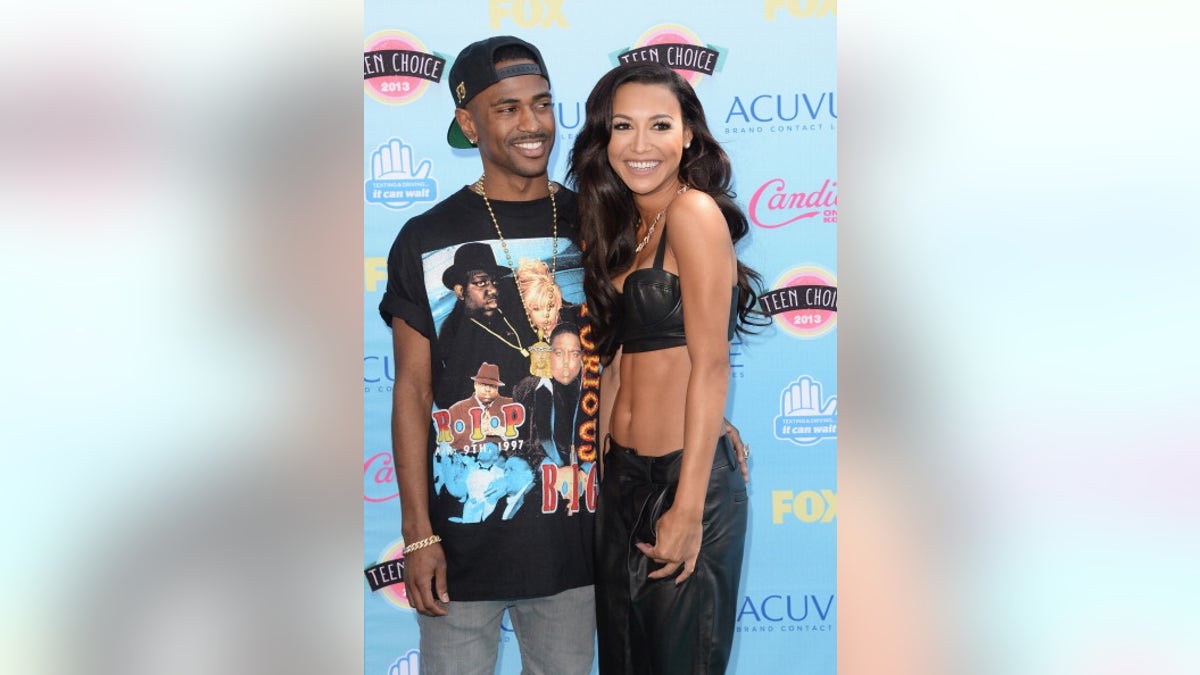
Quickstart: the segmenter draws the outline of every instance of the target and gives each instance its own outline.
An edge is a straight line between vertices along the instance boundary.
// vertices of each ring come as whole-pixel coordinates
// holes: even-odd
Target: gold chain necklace
[[[517,278],[517,270],[498,222],[483,185],[487,174],[483,174],[472,186],[472,190],[483,197],[486,207],[493,224],[508,264],[513,273],[514,282]],[[558,246],[557,225],[557,210],[555,196],[556,190],[552,182],[548,181],[549,195],[552,207],[552,263],[550,269],[551,280],[554,280],[556,270]],[[518,285],[518,294],[525,309],[532,330],[543,340],[540,330],[529,316],[526,300]]]
[[[635,255],[641,252],[654,232],[657,225],[675,197],[686,191],[690,187],[685,183],[675,194],[665,207],[657,213],[650,226],[645,236],[642,240],[635,248]],[[643,219],[639,216],[639,220],[634,230],[639,229],[643,223]]]
[[[530,326],[538,340],[527,349],[520,349],[523,356],[529,357],[531,351],[536,351],[540,355],[550,352],[550,346],[541,330],[530,315],[527,302],[519,284],[517,270],[493,209],[487,196],[485,185],[486,172],[473,184],[471,189],[482,197],[493,224],[509,267],[513,273],[514,285]],[[551,282],[554,282],[557,263],[558,244],[557,225],[557,207],[555,197],[556,189],[552,181],[548,180],[548,190],[552,208],[552,263],[550,269]],[[530,374],[541,376],[545,368],[545,364],[540,363],[531,359]],[[516,336],[515,331],[505,318],[506,323]],[[491,331],[480,324],[485,330]],[[506,344],[512,345],[505,340]]]

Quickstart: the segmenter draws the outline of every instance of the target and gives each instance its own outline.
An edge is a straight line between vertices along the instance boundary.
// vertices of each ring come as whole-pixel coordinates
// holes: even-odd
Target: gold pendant
[[[544,341],[539,340],[528,349],[532,355],[530,363],[530,374],[536,377],[543,378],[548,378],[552,375],[551,358],[550,360],[551,349],[550,345]]]

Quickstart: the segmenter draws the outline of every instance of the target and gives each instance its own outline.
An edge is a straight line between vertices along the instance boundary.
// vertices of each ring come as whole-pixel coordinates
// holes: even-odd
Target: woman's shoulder
[[[680,208],[687,210],[698,209],[705,209],[710,208],[719,210],[715,199],[710,195],[702,190],[693,187],[689,187],[677,196],[671,203],[670,208],[673,210]]]
[[[702,236],[711,231],[712,236],[723,235],[728,237],[728,226],[718,205],[711,195],[696,189],[688,189],[673,200],[668,209],[668,224],[678,223],[687,228],[689,233]]]

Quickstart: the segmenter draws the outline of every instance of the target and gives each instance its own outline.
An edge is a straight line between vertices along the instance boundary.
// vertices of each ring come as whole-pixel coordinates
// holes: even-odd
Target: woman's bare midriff
[[[647,352],[622,354],[619,366],[620,386],[613,405],[610,432],[616,442],[627,447],[635,448],[640,455],[660,456],[683,447],[686,396],[691,364],[686,345],[672,348]]]

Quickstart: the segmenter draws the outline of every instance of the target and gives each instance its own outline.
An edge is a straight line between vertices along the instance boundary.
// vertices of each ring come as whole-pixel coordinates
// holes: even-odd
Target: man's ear
[[[466,108],[456,108],[454,113],[457,121],[462,129],[466,138],[473,143],[477,143],[478,136],[471,113]]]
[[[463,292],[464,288],[462,284],[455,284],[453,288],[455,294],[459,300],[464,300],[464,294]]]

